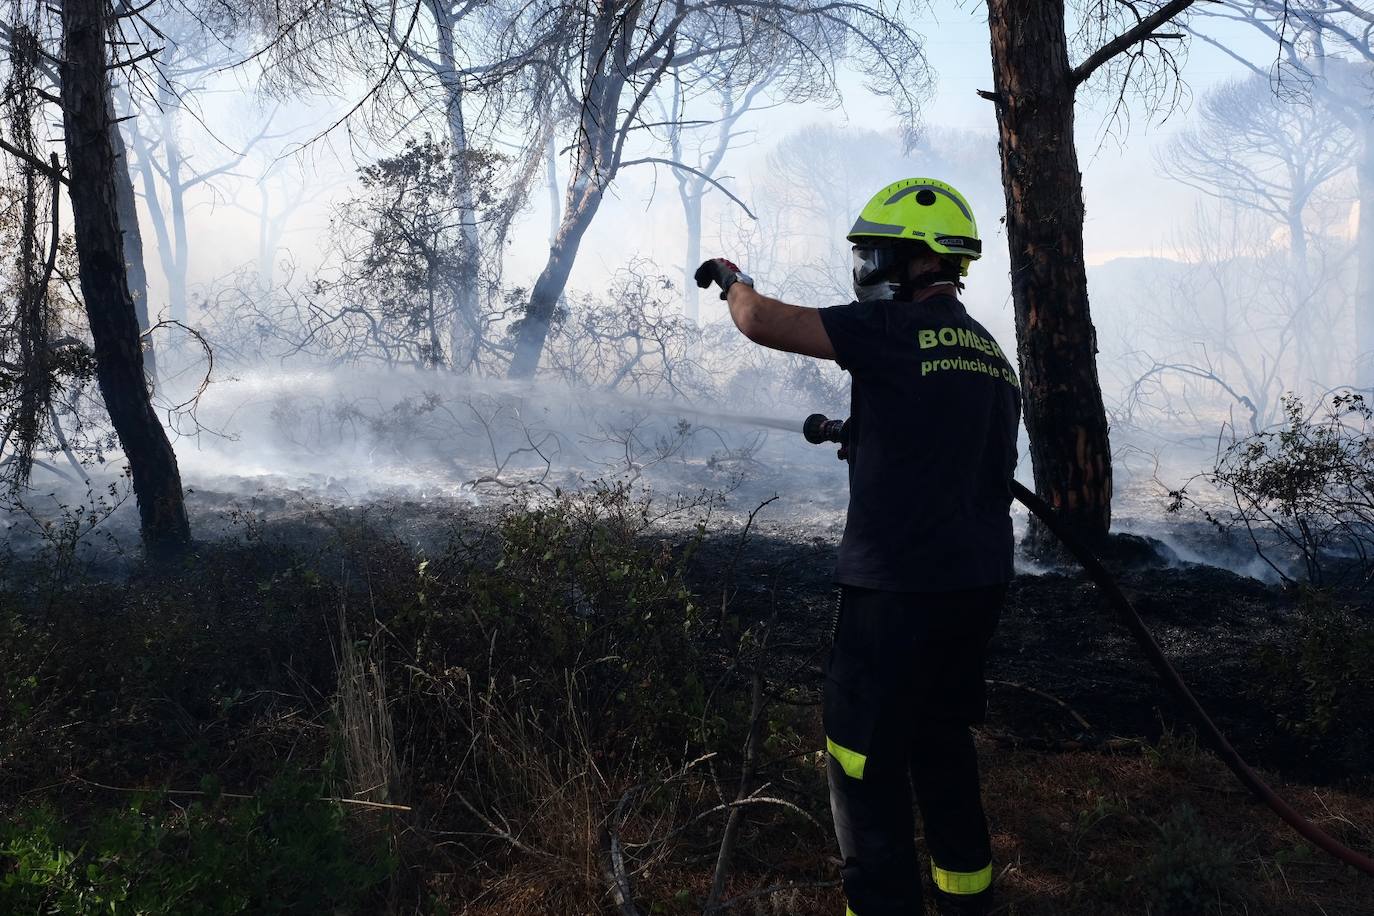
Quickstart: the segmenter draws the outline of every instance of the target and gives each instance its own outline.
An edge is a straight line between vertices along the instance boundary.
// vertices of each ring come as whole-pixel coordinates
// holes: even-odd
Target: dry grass
[[[473,827],[468,840],[477,859],[490,867],[477,889],[465,888],[461,899],[451,901],[451,912],[467,914],[549,914],[553,916],[577,916],[598,911],[607,895],[602,866],[603,833],[608,824],[608,816],[627,787],[628,777],[619,772],[614,754],[596,753],[589,735],[591,714],[584,706],[577,674],[567,675],[564,697],[558,709],[531,708],[518,683],[478,687],[464,677],[466,689],[451,699],[466,720],[471,745],[455,754],[444,806],[464,811]]]
[[[1168,738],[1158,746],[1131,755],[1084,752],[1047,753],[1009,749],[985,742],[981,746],[986,802],[993,829],[999,892],[996,914],[1003,916],[1200,916],[1204,914],[1247,914],[1251,916],[1368,916],[1374,912],[1374,882],[1305,846],[1283,823],[1236,785],[1219,762],[1186,741]],[[748,897],[725,912],[762,916],[832,916],[845,910],[838,887],[806,887],[750,896],[788,879],[740,870],[725,897]],[[1374,845],[1374,798],[1343,791],[1279,784],[1279,791],[1301,811],[1343,840],[1365,850]],[[1185,806],[1196,811],[1195,839],[1208,854],[1198,887],[1177,889],[1168,907],[1159,868],[1169,863],[1171,816]],[[683,914],[700,912],[687,901],[703,899],[710,882],[709,862],[698,869],[666,869],[639,884],[638,897],[645,911],[653,900],[656,913]],[[816,845],[808,862],[789,862],[788,871],[801,883],[837,877],[829,843]],[[1191,889],[1202,903],[1179,905]]]
[[[987,803],[995,831],[995,855],[1001,866],[1002,913],[1014,916],[1061,914],[1152,914],[1200,912],[1302,916],[1374,913],[1374,882],[1310,849],[1266,808],[1252,800],[1215,758],[1184,741],[1168,738],[1142,755],[1106,755],[1080,752],[1048,755],[986,748],[984,754]],[[1212,876],[1222,889],[1206,909],[1165,909],[1148,903],[1159,891],[1160,873],[1148,866],[1165,860],[1161,828],[1184,805],[1196,811],[1199,845],[1212,851]],[[1279,784],[1275,787],[1300,811],[1349,844],[1368,850],[1374,843],[1374,799],[1341,791]]]
[[[1000,916],[1309,916],[1368,916],[1374,912],[1374,884],[1311,849],[1239,786],[1215,757],[1171,733],[1155,745],[1137,744],[1116,752],[1024,750],[980,738],[986,802],[994,833]],[[629,870],[640,913],[696,916],[709,891],[720,819],[693,820],[719,801],[706,766],[647,777],[643,768],[622,768],[591,736],[596,715],[578,704],[575,679],[568,679],[565,707],[555,715],[527,709],[491,688],[468,696],[473,744],[457,763],[450,802],[469,808],[489,844],[474,856],[487,871],[456,892],[450,912],[467,914],[576,916],[617,912],[606,887],[604,831],[614,829],[630,851]],[[721,912],[754,916],[833,916],[844,911],[844,897],[834,883],[837,872],[828,818],[818,831],[786,811],[765,806],[750,810],[748,841],[722,898],[734,904]],[[1298,809],[1354,848],[1374,847],[1374,795],[1277,783],[1276,788]],[[774,776],[819,803],[825,790],[818,755],[800,755]]]
[[[345,796],[361,800],[384,803],[397,803],[400,775],[387,692],[384,658],[367,653],[353,641],[344,608],[341,603],[338,616],[339,638],[337,689],[333,703],[347,784]]]

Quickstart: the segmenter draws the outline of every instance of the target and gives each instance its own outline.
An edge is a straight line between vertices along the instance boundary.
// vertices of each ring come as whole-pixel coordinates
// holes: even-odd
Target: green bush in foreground
[[[390,624],[412,660],[407,673],[439,679],[460,666],[480,691],[498,690],[507,706],[533,709],[544,719],[573,699],[579,709],[595,712],[595,742],[607,746],[636,744],[650,752],[681,753],[684,741],[696,737],[708,703],[701,675],[701,650],[692,637],[699,613],[683,575],[688,557],[651,538],[656,507],[621,487],[597,487],[561,496],[539,507],[506,511],[493,535],[494,556],[476,557],[462,550],[421,567],[418,609]],[[417,714],[434,715],[436,705],[423,693],[427,709]]]
[[[350,912],[391,875],[394,863],[384,840],[354,841],[340,804],[320,799],[320,785],[295,777],[281,775],[259,797],[250,799],[221,799],[210,793],[182,810],[153,797],[136,796],[128,805],[97,817],[87,826],[77,826],[48,807],[31,808],[0,824],[0,913],[189,914]]]
[[[1294,638],[1283,644],[1262,646],[1257,657],[1268,675],[1257,692],[1262,699],[1279,707],[1278,721],[1287,732],[1316,745],[1314,752],[1329,759],[1339,760],[1359,771],[1374,750],[1374,726],[1368,714],[1374,702],[1374,625],[1357,610],[1335,606],[1328,594],[1309,590],[1301,596]]]
[[[1207,833],[1195,808],[1186,803],[1179,803],[1160,821],[1153,824],[1158,836],[1153,846],[1149,848],[1132,878],[1149,906],[1148,912],[1162,916],[1195,916],[1199,914],[1222,912],[1226,905],[1234,901],[1239,880],[1239,863],[1234,848]]]

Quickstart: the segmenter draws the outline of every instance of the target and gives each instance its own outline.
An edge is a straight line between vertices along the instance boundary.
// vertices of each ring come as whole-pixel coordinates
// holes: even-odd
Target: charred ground
[[[599,497],[559,496],[543,508],[388,500],[349,510],[278,494],[251,505],[212,491],[194,497],[228,533],[171,573],[76,564],[57,582],[52,556],[10,560],[4,598],[1,810],[7,821],[0,890],[11,902],[75,908],[159,899],[221,910],[232,886],[250,908],[300,912],[342,907],[364,912],[575,913],[616,910],[605,843],[624,844],[620,874],[643,912],[699,913],[708,896],[729,811],[745,812],[716,911],[821,914],[841,906],[834,878],[817,704],[832,615],[835,522],[768,505],[755,515],[721,513],[707,498],[663,507],[608,488]],[[1070,570],[1017,576],[989,659],[990,718],[980,737],[1006,913],[1367,913],[1367,887],[1290,836],[1195,741],[1091,583]],[[1146,564],[1120,570],[1121,581],[1171,658],[1242,752],[1281,782],[1287,798],[1351,844],[1370,847],[1374,789],[1369,780],[1369,610],[1361,593],[1288,591],[1209,566]],[[589,659],[570,643],[575,636],[605,655]]]

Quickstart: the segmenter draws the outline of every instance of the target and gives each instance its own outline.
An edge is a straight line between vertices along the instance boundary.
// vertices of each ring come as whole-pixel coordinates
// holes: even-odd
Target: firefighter
[[[958,191],[941,181],[914,177],[886,186],[864,207],[847,238],[852,243],[854,303],[822,309],[803,308],[764,296],[740,268],[723,258],[706,261],[695,274],[699,286],[719,285],[736,327],[752,341],[767,347],[834,361],[850,374],[852,407],[846,448],[851,496],[835,574],[842,595],[826,672],[823,710],[831,804],[850,916],[909,916],[923,912],[922,870],[917,866],[912,791],[922,817],[936,907],[939,914],[983,914],[990,907],[992,860],[971,726],[983,721],[986,704],[983,663],[1013,573],[1009,483],[1015,466],[1020,400],[1016,377],[1004,350],[957,298],[970,263],[982,255],[971,205]]]

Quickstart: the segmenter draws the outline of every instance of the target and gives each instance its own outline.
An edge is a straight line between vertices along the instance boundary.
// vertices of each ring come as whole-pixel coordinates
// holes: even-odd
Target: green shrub
[[[1139,866],[1131,875],[1131,880],[1153,916],[1194,916],[1221,911],[1221,907],[1235,898],[1239,885],[1239,864],[1235,849],[1206,832],[1195,809],[1186,802],[1173,808],[1163,820],[1152,824],[1158,835],[1155,844],[1147,850]]]
[[[362,904],[387,879],[394,865],[386,844],[379,840],[354,840],[340,805],[320,799],[320,785],[290,774],[276,778],[259,798],[223,799],[210,794],[178,811],[155,798],[136,796],[132,802],[78,827],[46,807],[30,809],[0,825],[0,911],[9,913],[134,914],[320,913],[345,911]]]
[[[1279,723],[1292,734],[1322,744],[1322,754],[1333,755],[1362,770],[1374,749],[1374,726],[1368,711],[1374,707],[1374,624],[1354,611],[1334,605],[1328,595],[1309,590],[1300,597],[1295,637],[1284,644],[1263,646],[1258,653],[1261,665],[1269,676],[1263,680],[1261,699],[1278,707]]]
[[[6,787],[6,776],[10,774],[12,758],[22,756],[27,748],[41,742],[40,734],[53,709],[60,704],[62,696],[49,681],[45,667],[52,654],[51,641],[46,634],[29,627],[13,609],[0,602],[0,788]]]
[[[1171,493],[1170,512],[1196,505],[1208,520],[1222,529],[1243,528],[1261,559],[1286,582],[1295,583],[1290,557],[1301,563],[1304,581],[1317,585],[1349,581],[1367,585],[1374,570],[1374,438],[1374,410],[1361,395],[1344,390],[1321,402],[1311,414],[1295,394],[1283,396],[1283,423],[1234,440],[1219,453],[1214,468],[1200,477],[1228,496],[1226,507],[1204,507],[1193,498],[1186,485]]]
[[[653,519],[650,502],[621,487],[600,486],[559,497],[540,508],[507,510],[485,551],[464,547],[435,562],[420,564],[418,610],[395,626],[425,675],[438,679],[457,670],[481,692],[502,691],[537,714],[567,704],[572,684],[579,708],[592,711],[596,747],[633,743],[643,748],[670,748],[676,753],[701,722],[708,701],[701,674],[701,650],[691,637],[699,615],[683,575],[684,558],[648,536]]]
[[[454,837],[489,869],[439,865],[414,888],[418,870],[397,871],[396,894],[469,894],[509,863],[511,884],[531,901],[529,911],[580,916],[602,905],[601,837],[608,811],[620,811],[627,843],[677,836],[668,825],[686,822],[696,783],[679,774],[685,754],[742,746],[741,697],[723,680],[729,654],[708,638],[683,573],[693,545],[690,525],[669,543],[655,526],[667,508],[618,487],[593,487],[531,506],[517,505],[462,531],[447,550],[426,558],[366,525],[332,520],[332,537],[204,546],[192,565],[162,577],[68,589],[45,612],[0,619],[3,698],[39,697],[61,684],[60,716],[46,711],[9,776],[18,789],[47,784],[51,770],[115,773],[124,784],[184,784],[191,774],[213,769],[237,786],[263,784],[280,770],[283,748],[315,773],[288,803],[274,800],[290,783],[255,800],[202,799],[172,819],[160,799],[144,798],[128,809],[75,819],[67,808],[33,809],[39,796],[56,806],[66,790],[34,796],[0,833],[0,912],[363,912],[392,861],[379,842],[358,842],[322,794],[351,794],[412,804],[428,827]],[[348,716],[349,698],[339,697],[327,731],[314,697],[330,697],[339,682],[339,610],[347,612],[347,643],[378,683],[361,699],[392,718],[373,733]],[[401,771],[382,791],[350,765],[350,741],[387,734],[391,730]],[[796,745],[798,728],[780,723],[769,736]],[[433,855],[407,848],[414,832],[397,834],[397,855]],[[349,822],[377,816],[347,808]],[[0,763],[16,744],[0,744]]]

